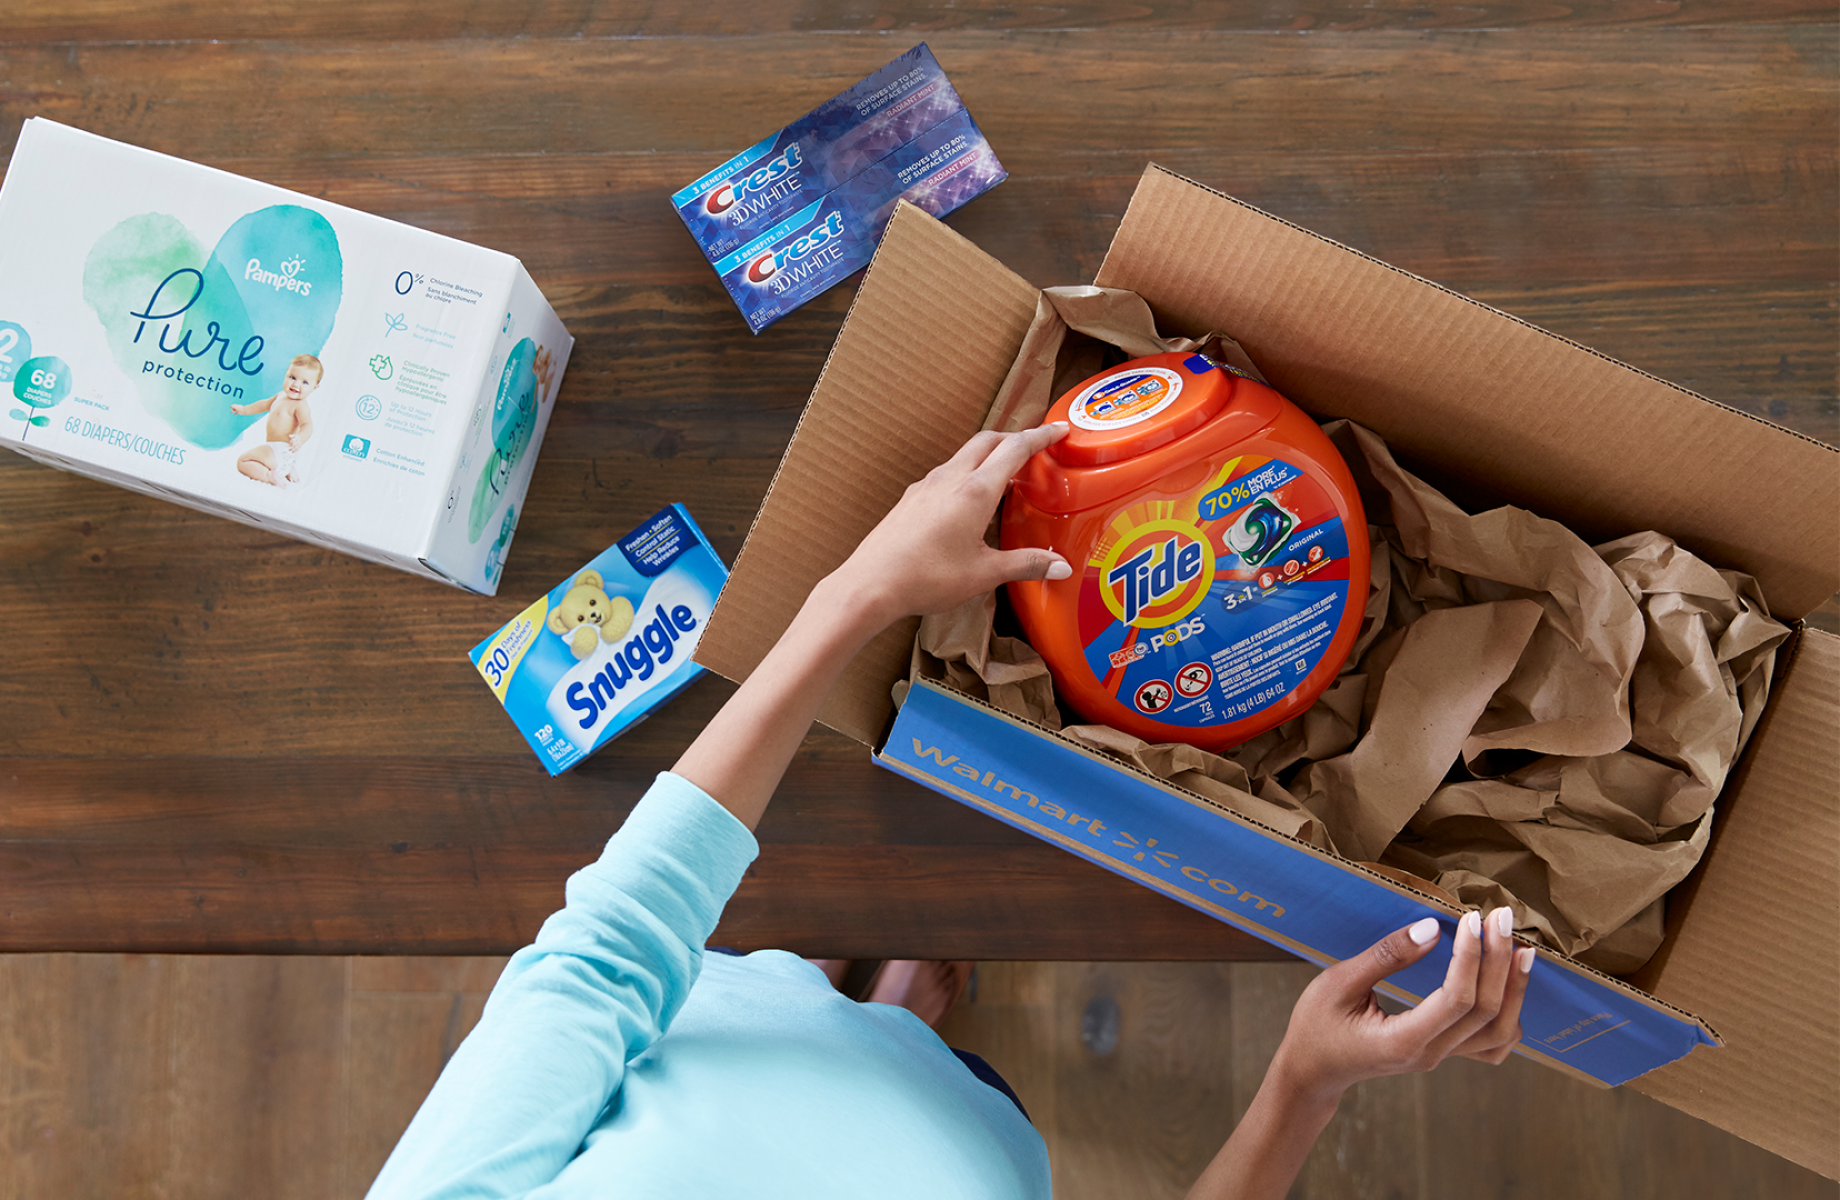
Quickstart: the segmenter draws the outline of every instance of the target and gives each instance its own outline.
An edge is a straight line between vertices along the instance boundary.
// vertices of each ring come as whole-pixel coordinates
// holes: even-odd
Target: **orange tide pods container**
[[[1014,483],[1001,520],[1002,547],[1048,546],[1075,567],[1068,580],[1011,583],[1010,596],[1030,644],[1042,655],[1064,699],[1084,717],[1153,742],[1184,741],[1212,751],[1234,746],[1301,713],[1334,681],[1365,617],[1370,551],[1364,513],[1351,474],[1333,445],[1309,417],[1271,389],[1196,354],[1168,353],[1133,360],[1093,376],[1057,400],[1045,419],[1070,423],[1068,436],[1030,459]]]

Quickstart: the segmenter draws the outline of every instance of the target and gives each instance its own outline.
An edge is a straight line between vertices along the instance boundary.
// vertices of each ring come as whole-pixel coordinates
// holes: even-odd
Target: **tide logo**
[[[802,160],[798,145],[787,146],[785,151],[745,176],[738,176],[720,185],[705,196],[702,207],[707,214],[714,216],[724,213],[750,192],[766,188],[800,165]]]
[[[1212,545],[1191,526],[1178,521],[1163,520],[1140,525],[1116,541],[1100,565],[1100,596],[1109,611],[1121,622],[1143,628],[1162,628],[1182,620],[1202,602],[1212,581],[1215,561]]]
[[[844,222],[841,213],[832,211],[819,226],[788,244],[771,248],[750,261],[745,268],[744,274],[748,283],[757,286],[765,285],[790,263],[795,263],[813,254],[840,237],[844,231]]]

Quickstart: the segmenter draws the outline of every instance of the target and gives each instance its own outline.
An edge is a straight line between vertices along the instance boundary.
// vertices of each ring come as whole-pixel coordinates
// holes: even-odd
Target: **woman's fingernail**
[[[1056,559],[1047,569],[1045,578],[1049,580],[1060,580],[1069,578],[1073,572],[1070,564],[1063,559]]]
[[[1513,930],[1513,913],[1511,908],[1505,906],[1496,909],[1492,916],[1496,930],[1502,937],[1511,937]]]
[[[1536,950],[1531,947],[1523,947],[1516,952],[1516,965],[1521,973],[1526,974],[1530,971],[1536,957]]]
[[[1479,911],[1472,910],[1463,917],[1463,926],[1465,933],[1474,938],[1480,938],[1482,931],[1482,919]]]
[[[1416,945],[1426,945],[1434,941],[1438,936],[1438,921],[1432,917],[1426,917],[1409,927],[1408,936]]]

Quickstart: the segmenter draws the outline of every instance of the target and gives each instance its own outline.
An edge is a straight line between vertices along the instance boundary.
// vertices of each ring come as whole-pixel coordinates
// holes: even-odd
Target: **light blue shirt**
[[[702,953],[724,905],[760,848],[749,830],[705,793],[680,777],[662,773],[596,862],[569,878],[565,905],[509,963],[475,1028],[450,1061],[369,1192],[370,1200],[440,1197],[539,1197],[550,1200],[620,1197],[1047,1197],[1051,1191],[1043,1140],[1005,1095],[975,1078],[927,1026],[904,1008],[852,1002],[835,991],[817,968],[786,952],[764,950],[741,959]]]

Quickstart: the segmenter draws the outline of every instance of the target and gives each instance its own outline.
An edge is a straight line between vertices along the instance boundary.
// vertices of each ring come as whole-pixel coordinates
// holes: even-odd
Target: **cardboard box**
[[[1707,559],[1757,576],[1778,618],[1795,622],[1840,587],[1840,452],[1682,390],[1152,166],[1142,181],[1095,282],[1144,295],[1168,333],[1229,332],[1282,391],[1319,419],[1349,417],[1376,431],[1402,456],[1460,483],[1564,521],[1591,540],[1656,528]],[[1770,707],[1719,801],[1710,851],[1669,901],[1667,941],[1637,978],[1620,982],[1544,950],[1529,987],[1520,1052],[1584,1079],[1639,1089],[1830,1176],[1840,1173],[1837,999],[1840,995],[1840,808],[1835,802],[1833,750],[1840,742],[1840,638],[1802,628],[1783,651]],[[914,685],[897,715],[889,688],[907,675],[914,621],[877,638],[849,667],[820,719],[873,748],[878,763],[1321,964],[1340,959],[1414,919],[1434,914],[1450,933],[1458,911],[1413,888],[1274,833],[1227,810],[936,685]],[[699,649],[699,661],[735,680],[746,677],[787,624],[809,587],[838,564],[911,483],[977,430],[1036,310],[1037,289],[925,215],[904,207],[891,223]],[[1438,985],[1450,937],[1434,958],[1395,977],[1394,993],[1411,1002]],[[888,377],[927,379],[895,406],[885,402]]]
[[[24,124],[0,193],[0,443],[39,461],[478,592],[494,592],[573,341],[524,269],[510,256],[33,117]]]

